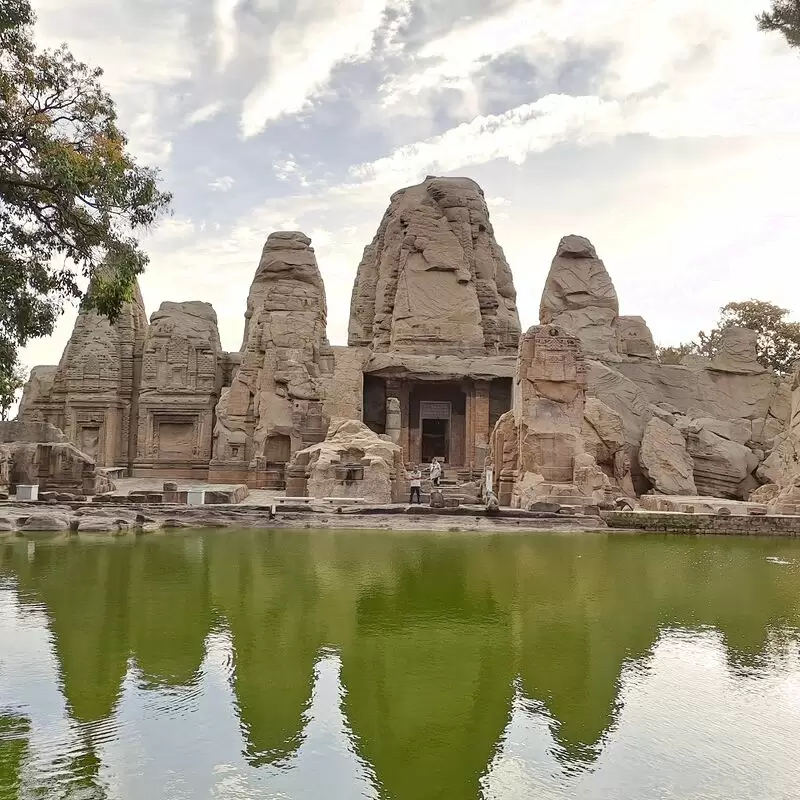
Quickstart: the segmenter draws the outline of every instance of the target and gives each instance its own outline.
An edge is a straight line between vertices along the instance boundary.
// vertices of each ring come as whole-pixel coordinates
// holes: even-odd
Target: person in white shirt
[[[415,464],[409,476],[410,484],[410,504],[413,504],[414,497],[416,496],[418,502],[421,506],[421,483],[422,473]]]
[[[438,487],[442,473],[442,468],[439,462],[437,457],[434,457],[431,463],[430,468],[430,478],[434,486]]]

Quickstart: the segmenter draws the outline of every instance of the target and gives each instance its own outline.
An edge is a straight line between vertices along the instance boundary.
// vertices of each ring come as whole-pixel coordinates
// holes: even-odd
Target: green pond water
[[[789,540],[618,535],[493,535],[328,531],[199,532],[118,540],[0,539],[0,797],[140,800],[213,798],[525,800],[574,798],[634,800],[800,798],[800,543]]]

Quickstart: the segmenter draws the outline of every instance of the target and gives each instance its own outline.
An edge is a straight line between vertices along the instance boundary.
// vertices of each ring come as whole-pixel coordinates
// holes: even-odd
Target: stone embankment
[[[694,534],[799,536],[800,517],[730,513],[728,509],[718,509],[713,513],[693,513],[661,511],[603,511],[597,516],[549,511],[529,511],[505,509],[490,514],[481,506],[461,506],[457,508],[437,508],[415,505],[316,505],[286,502],[269,506],[247,505],[216,505],[196,506],[157,504],[104,505],[93,503],[34,502],[22,503],[12,501],[0,504],[0,536],[28,536],[41,534],[82,535],[136,535],[183,529],[369,529],[406,531],[510,533],[563,532],[629,532]]]
[[[99,533],[139,534],[178,529],[220,528],[244,529],[316,528],[499,532],[556,531],[589,531],[605,529],[605,523],[598,516],[506,510],[491,514],[481,507],[438,508],[398,505],[349,506],[278,503],[273,506],[235,505],[192,506],[160,504],[101,505],[94,503],[60,503],[52,501],[48,503],[0,503],[0,535],[24,535],[40,533],[87,534]]]

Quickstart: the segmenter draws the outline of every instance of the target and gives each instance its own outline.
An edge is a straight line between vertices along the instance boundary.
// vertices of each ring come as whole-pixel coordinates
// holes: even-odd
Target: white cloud
[[[99,3],[94,0],[72,0],[67,4],[57,0],[34,0],[33,5],[37,14],[36,39],[41,46],[54,47],[65,41],[76,58],[105,71],[101,81],[115,102],[123,129],[128,133],[131,151],[143,161],[158,166],[169,160],[173,132],[161,122],[166,88],[190,77],[197,57],[188,34],[189,20],[184,10],[169,7],[159,8],[158,25],[135,4],[111,1]]]
[[[595,140],[619,129],[620,106],[616,102],[603,100],[597,97],[574,97],[566,95],[550,95],[534,103],[523,105],[498,115],[480,116],[430,139],[400,147],[388,156],[353,167],[352,174],[357,178],[398,185],[419,179],[432,172],[448,172],[498,159],[505,159],[520,165],[531,152],[542,152],[561,142],[578,139],[584,141]]]
[[[293,179],[297,181],[301,187],[308,187],[310,183],[308,171],[304,169],[291,157],[277,162],[273,165],[274,173],[279,181],[287,182]]]
[[[217,69],[221,72],[228,66],[233,59],[236,51],[237,38],[236,12],[241,0],[214,0],[214,15],[217,50]]]
[[[384,19],[386,0],[299,0],[295,4],[293,18],[281,21],[274,30],[267,46],[266,77],[245,99],[241,117],[241,130],[245,139],[258,134],[273,120],[300,112],[327,87],[334,69],[342,63],[362,60],[370,54],[375,33]]]
[[[185,123],[189,127],[212,119],[220,113],[224,106],[222,102],[217,101],[207,104],[196,109],[187,116]]]
[[[233,187],[236,181],[230,176],[222,176],[215,179],[208,184],[210,191],[221,192],[229,192]]]

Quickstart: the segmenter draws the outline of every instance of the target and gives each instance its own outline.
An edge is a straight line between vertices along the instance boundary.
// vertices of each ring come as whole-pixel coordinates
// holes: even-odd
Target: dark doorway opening
[[[422,463],[430,463],[434,457],[445,463],[449,461],[449,420],[443,419],[422,419],[421,424]]]

